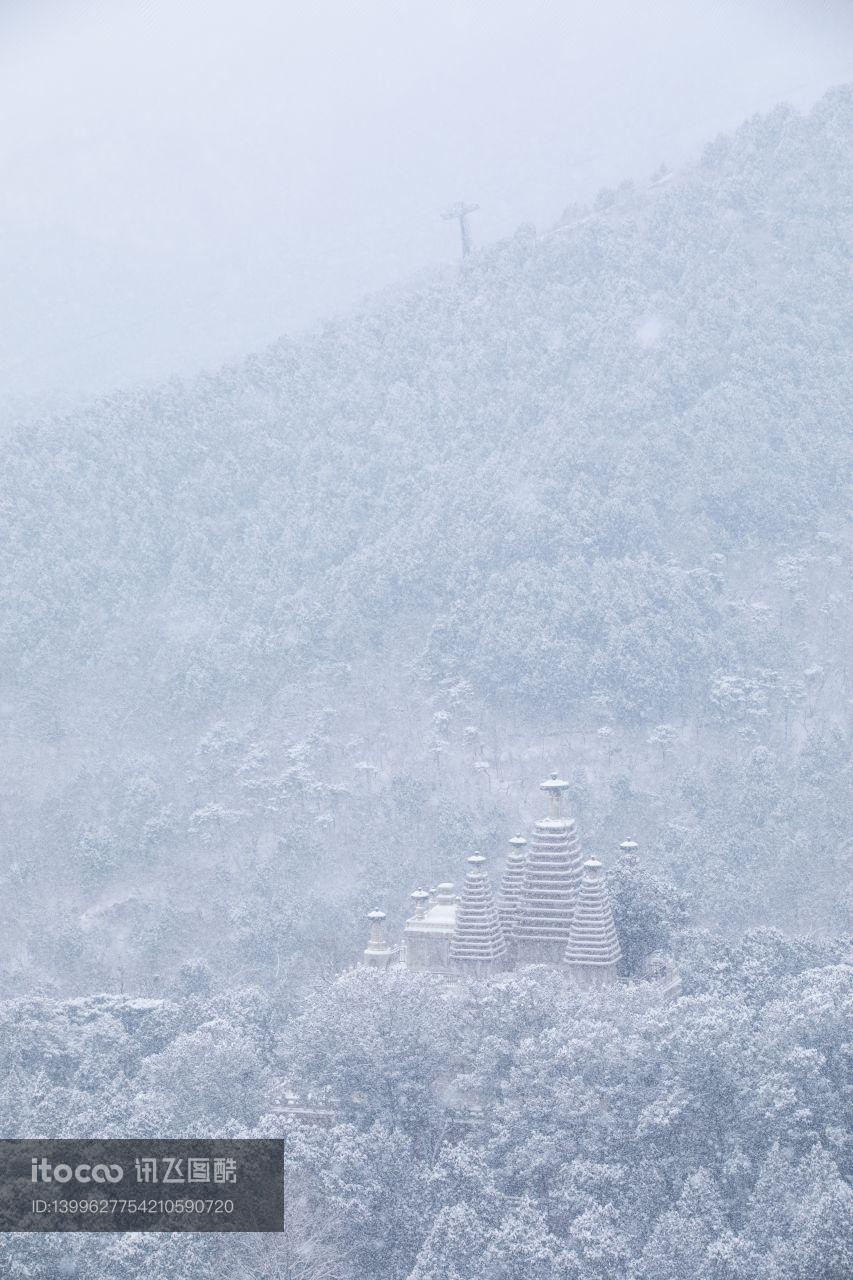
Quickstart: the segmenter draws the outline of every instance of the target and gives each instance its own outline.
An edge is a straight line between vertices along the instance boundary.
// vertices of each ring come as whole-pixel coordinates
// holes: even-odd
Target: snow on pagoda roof
[[[567,790],[571,784],[567,781],[559,778],[556,772],[552,772],[547,780],[540,783],[540,789],[546,792],[561,792]]]
[[[414,932],[441,933],[452,934],[455,925],[457,910],[457,900],[453,892],[453,883],[442,883],[436,889],[434,902],[420,915],[416,914],[405,922],[405,932],[410,934]]]

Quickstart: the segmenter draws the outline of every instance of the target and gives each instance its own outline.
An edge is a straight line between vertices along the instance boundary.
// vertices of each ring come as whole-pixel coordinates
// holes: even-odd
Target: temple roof
[[[406,920],[405,933],[421,932],[428,933],[452,933],[456,922],[457,906],[457,899],[453,892],[453,883],[444,883],[439,885],[433,894],[426,894],[428,905],[424,904],[422,908],[416,903],[415,915]]]

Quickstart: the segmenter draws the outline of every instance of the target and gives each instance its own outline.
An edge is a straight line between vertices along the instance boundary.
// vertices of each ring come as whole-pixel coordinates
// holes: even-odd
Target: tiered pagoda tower
[[[563,796],[569,785],[554,773],[540,787],[549,797],[550,809],[548,817],[535,822],[533,838],[528,849],[514,932],[517,963],[561,963],[568,943],[571,922],[583,875],[582,856],[574,822],[563,815]]]
[[[454,965],[477,972],[490,972],[505,965],[507,950],[503,932],[485,868],[485,857],[474,855],[467,859],[469,866],[458,905],[453,933],[450,944],[450,958]]]
[[[564,959],[574,980],[583,986],[599,986],[615,981],[621,952],[610,905],[602,875],[602,864],[596,859],[589,859],[584,864],[584,874],[571,924],[570,932]]]
[[[498,897],[498,913],[506,942],[510,947],[514,933],[524,881],[527,841],[522,835],[518,834],[509,839],[510,850],[501,881]]]

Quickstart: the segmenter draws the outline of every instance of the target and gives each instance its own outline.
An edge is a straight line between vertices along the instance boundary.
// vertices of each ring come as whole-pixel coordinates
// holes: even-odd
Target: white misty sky
[[[492,0],[342,2],[265,0],[5,0],[0,9],[0,273],[6,305],[0,314],[0,385],[7,394],[62,398],[214,365],[348,306],[359,296],[459,255],[453,226],[440,220],[440,210],[459,197],[481,203],[472,227],[479,243],[508,234],[523,220],[549,226],[565,206],[625,177],[643,178],[663,160],[676,167],[717,133],[784,98],[805,107],[830,86],[853,78],[853,4],[846,0]]]

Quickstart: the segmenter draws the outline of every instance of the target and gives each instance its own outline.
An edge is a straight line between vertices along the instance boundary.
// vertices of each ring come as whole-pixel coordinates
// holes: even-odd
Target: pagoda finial
[[[566,781],[559,778],[555,770],[550,775],[548,779],[540,784],[540,788],[548,795],[549,803],[549,817],[553,819],[562,819],[562,811],[563,795],[568,789],[570,784]]]
[[[414,904],[414,920],[421,920],[425,918],[426,913],[426,909],[430,901],[431,896],[429,892],[423,889],[417,889],[409,895]]]

